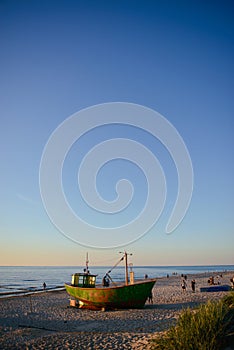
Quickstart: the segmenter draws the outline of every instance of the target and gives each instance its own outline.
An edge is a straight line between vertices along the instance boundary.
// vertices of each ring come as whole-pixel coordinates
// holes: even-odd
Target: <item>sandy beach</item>
[[[187,275],[187,291],[182,293],[181,284],[181,275],[176,275],[158,279],[153,291],[153,305],[147,302],[144,309],[135,310],[95,311],[78,309],[69,307],[69,297],[65,291],[49,292],[44,292],[27,296],[0,299],[0,349],[77,349],[81,350],[104,349],[136,349],[140,350],[147,349],[149,340],[157,333],[167,330],[175,322],[183,308],[194,307],[209,300],[218,300],[228,292],[200,292],[200,287],[206,287],[209,274]],[[234,273],[225,272],[220,279],[221,284],[229,284]],[[196,290],[193,294],[191,287],[191,281],[194,277],[196,281]]]

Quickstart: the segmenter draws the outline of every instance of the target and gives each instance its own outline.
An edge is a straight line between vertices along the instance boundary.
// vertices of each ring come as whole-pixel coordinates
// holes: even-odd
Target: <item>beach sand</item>
[[[186,292],[181,291],[181,276],[177,275],[166,278],[159,278],[153,290],[153,305],[147,302],[144,309],[134,310],[98,311],[85,310],[69,307],[70,298],[65,291],[55,292],[45,292],[28,296],[0,299],[0,349],[57,349],[76,349],[81,350],[104,349],[135,349],[139,350],[148,349],[149,340],[157,333],[165,331],[174,324],[182,309],[189,307],[194,307],[209,300],[217,300],[224,296],[227,292],[200,293],[200,287],[208,286],[207,282],[209,274],[187,275],[187,283],[188,287]],[[230,278],[234,276],[232,272],[222,273],[221,284],[230,284]],[[196,292],[192,294],[191,281],[194,277],[196,281]]]

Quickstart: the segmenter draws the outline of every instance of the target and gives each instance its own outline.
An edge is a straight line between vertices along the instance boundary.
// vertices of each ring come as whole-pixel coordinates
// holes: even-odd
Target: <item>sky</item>
[[[234,103],[233,94],[234,30],[232,1],[175,1],[169,0],[143,1],[36,1],[25,1],[1,0],[0,5],[0,126],[0,187],[0,265],[82,265],[88,250],[91,264],[107,265],[119,258],[119,251],[125,250],[133,254],[132,260],[135,265],[195,265],[234,264],[234,209],[233,120]],[[110,227],[132,220],[142,209],[146,200],[147,180],[143,172],[130,161],[118,159],[108,162],[97,175],[96,185],[101,196],[108,202],[116,198],[115,183],[122,178],[128,178],[134,187],[133,202],[116,217],[93,211],[81,199],[77,179],[78,169],[84,157],[95,144],[114,138],[127,138],[141,143],[156,155],[164,171],[167,184],[167,192],[165,206],[159,219],[145,235],[131,243],[120,247],[104,249],[82,245],[69,239],[54,226],[47,214],[41,197],[39,181],[40,165],[44,148],[53,132],[72,115],[91,106],[111,102],[123,102],[145,106],[159,113],[174,126],[183,139],[191,158],[194,175],[193,195],[187,212],[181,223],[171,234],[167,234],[165,229],[176,200],[178,181],[176,167],[167,150],[158,140],[144,130],[124,125],[105,125],[85,133],[71,148],[67,155],[62,174],[64,192],[71,208],[85,220],[95,225]],[[81,244],[88,232],[78,232]],[[154,181],[157,188],[158,179]]]

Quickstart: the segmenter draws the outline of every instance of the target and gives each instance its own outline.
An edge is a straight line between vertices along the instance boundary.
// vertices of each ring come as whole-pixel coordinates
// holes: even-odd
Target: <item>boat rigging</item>
[[[86,267],[83,273],[76,273],[72,275],[72,284],[65,283],[65,287],[68,294],[73,298],[72,303],[73,305],[74,300],[78,302],[80,308],[99,309],[115,309],[138,308],[142,308],[151,292],[153,287],[156,282],[156,279],[150,279],[134,282],[133,273],[131,270],[130,275],[130,284],[128,278],[128,255],[133,255],[126,252],[119,252],[124,255],[119,260],[105,275],[113,282],[113,286],[109,286],[109,284],[105,286],[96,285],[96,279],[97,275],[90,274],[88,267],[88,254],[86,257]],[[119,284],[114,283],[110,276],[111,271],[125,258],[125,283]]]

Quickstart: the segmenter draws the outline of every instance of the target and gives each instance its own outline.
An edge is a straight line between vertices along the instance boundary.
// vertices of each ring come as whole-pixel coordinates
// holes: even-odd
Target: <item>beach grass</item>
[[[214,350],[221,349],[228,337],[233,334],[234,312],[234,292],[231,292],[219,301],[208,301],[206,304],[200,305],[198,309],[191,309],[189,308],[183,311],[179,317],[176,325],[172,327],[164,334],[152,340],[151,350]]]
[[[223,302],[229,307],[232,309],[234,308],[234,290],[233,290],[222,298],[222,302]]]

